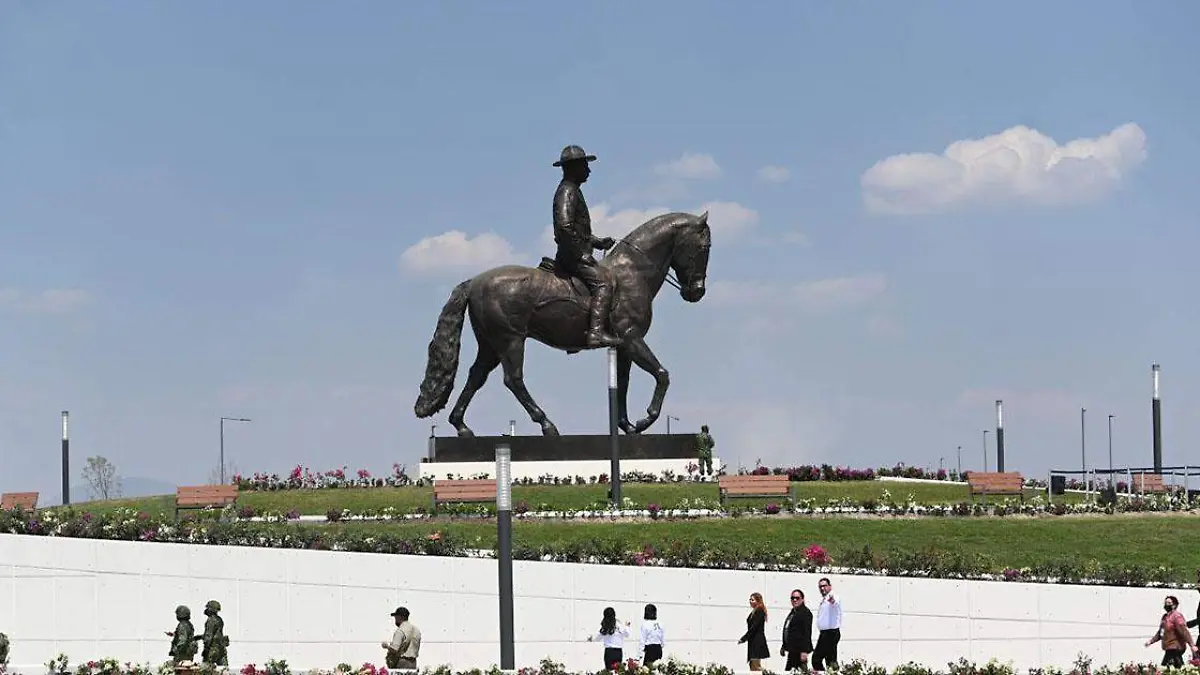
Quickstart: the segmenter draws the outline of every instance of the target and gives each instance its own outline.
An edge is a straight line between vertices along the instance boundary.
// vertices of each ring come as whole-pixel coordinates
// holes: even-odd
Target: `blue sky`
[[[0,490],[38,489],[57,500],[59,410],[72,410],[74,455],[105,454],[127,475],[185,484],[205,481],[216,464],[219,415],[254,418],[227,431],[228,460],[242,471],[415,465],[430,427],[411,413],[437,314],[454,284],[499,261],[535,262],[553,250],[545,236],[561,146],[575,142],[601,157],[585,190],[599,230],[618,235],[657,209],[711,210],[714,235],[709,297],[695,306],[664,293],[649,341],[673,375],[665,409],[683,430],[710,424],[721,456],[734,462],[953,465],[959,444],[965,468],[979,467],[982,429],[993,426],[993,399],[1005,398],[1008,465],[1029,474],[1079,465],[1079,406],[1089,408],[1088,458],[1105,464],[1105,417],[1115,413],[1116,463],[1149,462],[1149,364],[1162,362],[1167,462],[1196,461],[1200,383],[1195,304],[1198,194],[1194,26],[1200,9],[1191,3],[977,3],[339,3],[265,1],[257,3],[8,3],[0,7],[0,397]],[[566,434],[606,430],[604,353],[567,356],[531,342],[526,367],[528,388]],[[500,433],[514,417],[522,434],[537,430],[495,376],[467,413],[477,433]],[[631,410],[649,403],[650,378],[635,374]]]

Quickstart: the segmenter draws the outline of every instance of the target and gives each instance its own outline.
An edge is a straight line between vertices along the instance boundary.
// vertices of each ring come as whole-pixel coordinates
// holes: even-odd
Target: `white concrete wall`
[[[216,598],[223,604],[232,666],[284,657],[296,669],[384,661],[378,644],[392,633],[390,611],[403,603],[424,634],[421,665],[487,666],[498,661],[496,561],[488,560],[126,542],[0,535],[0,629],[12,639],[11,662],[28,674],[60,651],[79,659],[106,657],[158,663],[166,659],[175,605],[190,605],[199,630],[205,601]],[[846,608],[842,659],[864,658],[890,666],[911,660],[937,667],[963,656],[980,661],[996,656],[1017,666],[1068,665],[1081,650],[1101,663],[1162,658],[1160,651],[1141,647],[1160,617],[1162,590],[846,576],[832,578]],[[763,592],[771,612],[767,634],[775,654],[789,590],[800,586],[815,607],[817,575],[517,562],[514,569],[517,666],[533,665],[544,656],[594,671],[600,664],[602,648],[583,639],[598,626],[603,608],[610,604],[636,627],[645,602],[656,603],[667,634],[667,655],[744,669],[744,646],[738,646],[750,592]],[[784,660],[775,655],[765,666],[780,669]],[[1195,595],[1184,593],[1181,601],[1189,608]],[[626,655],[637,651],[637,644],[627,644]]]

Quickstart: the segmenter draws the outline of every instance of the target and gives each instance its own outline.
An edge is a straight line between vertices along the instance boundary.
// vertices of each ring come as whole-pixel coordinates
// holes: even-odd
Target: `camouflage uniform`
[[[696,435],[697,454],[699,461],[701,474],[712,474],[712,451],[715,446],[714,440],[708,431],[707,426],[703,426],[701,432]]]
[[[174,632],[169,654],[172,658],[173,663],[178,664],[184,661],[193,661],[197,651],[194,626],[190,620],[190,608],[182,605],[176,608],[175,613],[178,622]]]
[[[194,639],[204,641],[202,656],[204,663],[220,666],[228,666],[227,648],[229,643],[228,639],[224,634],[224,620],[217,614],[221,609],[220,602],[211,599],[206,605],[205,613],[208,617],[205,623],[204,634]]]

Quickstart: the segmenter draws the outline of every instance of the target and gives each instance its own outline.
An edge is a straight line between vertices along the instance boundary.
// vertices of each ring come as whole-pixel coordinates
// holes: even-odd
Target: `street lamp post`
[[[962,476],[961,454],[962,448],[963,446],[959,445],[956,450],[957,466],[957,472],[960,480]]]
[[[669,414],[666,417],[666,429],[667,435],[671,435],[671,421],[674,420],[678,422],[680,419]]]
[[[1113,471],[1114,467],[1113,454],[1113,420],[1115,416],[1109,413],[1108,418],[1108,449],[1109,471],[1109,479],[1110,485],[1114,483]]]
[[[987,435],[990,431],[986,429],[982,431],[983,441],[983,471],[987,472],[988,467],[987,458]]]
[[[224,421],[243,422],[252,422],[249,418],[220,417],[220,446],[219,457],[220,467],[219,471],[220,481],[223,486],[226,482],[225,470],[224,433]]]
[[[1087,482],[1086,467],[1086,426],[1085,421],[1086,417],[1086,408],[1081,407],[1080,417],[1081,427],[1081,469],[1083,477],[1083,481],[1086,489]]]
[[[63,505],[70,505],[69,444],[69,411],[63,410],[61,414],[62,424],[61,454],[62,486],[62,499]]]
[[[495,453],[497,484],[497,507],[499,619],[500,631],[500,666],[502,670],[511,671],[515,669],[515,647],[513,619],[514,614],[512,553],[511,486],[511,447],[506,444],[497,445]]]

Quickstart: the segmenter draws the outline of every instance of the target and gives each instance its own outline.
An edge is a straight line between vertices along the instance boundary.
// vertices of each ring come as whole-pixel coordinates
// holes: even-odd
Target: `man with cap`
[[[421,631],[409,619],[409,611],[406,607],[400,606],[392,614],[396,627],[391,641],[380,644],[386,650],[385,663],[387,667],[393,669],[416,670],[421,641]]]
[[[228,666],[227,648],[230,640],[224,635],[224,621],[219,615],[221,604],[215,600],[211,600],[206,603],[204,613],[208,617],[205,623],[203,636],[197,636],[195,640],[203,640],[204,644],[202,652],[203,663],[221,666]]]
[[[590,214],[580,186],[586,182],[591,172],[589,164],[597,159],[595,155],[589,155],[578,145],[569,145],[561,151],[560,160],[552,165],[561,168],[563,176],[553,199],[553,223],[554,239],[557,245],[556,264],[565,271],[583,281],[591,294],[589,313],[589,328],[586,334],[586,343],[589,348],[620,345],[621,340],[609,332],[607,322],[612,294],[612,280],[608,270],[598,265],[592,254],[593,249],[608,250],[616,244],[612,237],[597,238],[592,233]]]

